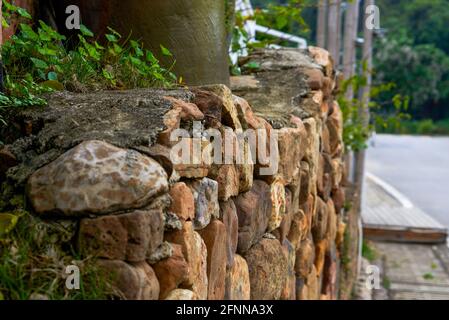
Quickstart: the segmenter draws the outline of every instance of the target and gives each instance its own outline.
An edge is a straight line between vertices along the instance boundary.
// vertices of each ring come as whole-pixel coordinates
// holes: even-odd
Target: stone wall
[[[307,50],[259,50],[242,62],[244,75],[232,79],[232,91],[223,85],[171,90],[149,89],[81,94],[63,92],[51,95],[48,107],[26,109],[14,115],[11,126],[2,133],[9,144],[0,151],[1,173],[16,190],[25,190],[33,214],[46,221],[66,226],[70,221],[69,240],[82,257],[94,257],[102,270],[114,275],[113,283],[120,297],[128,299],[337,299],[344,233],[346,227],[342,128],[342,113],[334,100],[335,76],[331,59],[326,51],[312,47]],[[188,163],[175,163],[173,156],[200,147],[202,157],[193,156]],[[178,128],[192,134],[182,140],[187,148],[178,150],[179,142],[171,138]],[[252,131],[263,133],[254,141],[238,140],[239,133]],[[208,128],[220,133],[223,140],[210,140]],[[231,162],[208,161],[231,153]],[[261,160],[260,153],[267,153],[275,164]],[[257,68],[249,69],[247,62],[256,62]],[[237,153],[250,161],[237,161]],[[222,149],[209,148],[218,142]]]

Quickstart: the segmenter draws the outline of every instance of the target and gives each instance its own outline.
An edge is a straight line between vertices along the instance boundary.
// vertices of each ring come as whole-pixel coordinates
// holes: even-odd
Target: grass
[[[385,127],[377,127],[376,130],[379,133],[402,134],[419,135],[434,135],[438,136],[445,135],[449,135],[449,119],[445,119],[436,121],[429,119],[425,119],[423,120],[406,120],[402,121],[393,127],[393,126]]]
[[[38,295],[57,300],[66,299],[75,300],[79,299],[90,300],[107,299],[114,295],[108,278],[96,267],[94,258],[89,258],[82,260],[75,254],[71,246],[73,235],[70,224],[47,223],[27,213],[23,213],[14,229],[0,240],[0,299],[27,300],[34,295]],[[66,279],[68,275],[65,268],[69,265],[77,265],[80,269],[80,290],[70,290],[66,288]]]
[[[368,261],[373,262],[377,257],[377,253],[376,251],[367,240],[363,240],[362,249],[362,256],[368,260]]]

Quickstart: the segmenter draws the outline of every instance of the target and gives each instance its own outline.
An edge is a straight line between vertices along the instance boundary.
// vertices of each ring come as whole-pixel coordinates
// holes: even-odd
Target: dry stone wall
[[[84,94],[59,93],[51,96],[49,107],[23,110],[14,120],[14,130],[4,133],[11,141],[0,153],[3,174],[18,189],[24,187],[34,215],[53,223],[69,220],[76,226],[71,229],[71,241],[82,257],[94,257],[100,269],[114,275],[113,284],[123,299],[287,299],[336,299],[338,295],[339,268],[342,257],[342,241],[345,229],[343,175],[342,113],[334,100],[335,78],[331,57],[325,50],[311,47],[307,50],[259,50],[241,63],[256,62],[260,68],[244,70],[244,75],[232,79],[232,90],[222,85],[172,90],[141,90]],[[243,132],[262,132],[253,140],[238,140]],[[192,150],[189,162],[176,162],[173,157]],[[172,137],[180,129],[184,129],[183,148]],[[232,160],[224,163],[214,160],[227,157]],[[212,141],[208,134],[221,133]]]

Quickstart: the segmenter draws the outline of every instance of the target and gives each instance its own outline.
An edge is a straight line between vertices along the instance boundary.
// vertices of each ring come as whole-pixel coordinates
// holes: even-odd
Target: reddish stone
[[[191,191],[184,182],[180,182],[173,185],[170,189],[169,193],[172,199],[171,205],[169,210],[174,213],[183,221],[189,220],[193,220],[195,215],[195,207],[193,195]]]
[[[182,283],[188,281],[188,274],[189,270],[188,265],[182,253],[182,247],[176,244],[172,244],[173,250],[172,256],[166,259],[160,261],[153,265],[153,268],[159,281],[160,285],[160,299],[165,299],[171,291],[175,289]]]
[[[205,243],[207,248],[207,264],[208,286],[208,300],[223,300],[225,292],[226,262],[227,260],[226,243],[227,238],[225,225],[219,220],[213,220],[207,227],[199,231],[199,232]]]
[[[313,242],[311,238],[307,238],[301,242],[296,252],[295,267],[295,272],[297,277],[304,279],[310,274],[315,258],[315,248]]]
[[[225,300],[250,300],[250,281],[248,267],[246,260],[239,255],[235,255],[235,260],[233,266],[227,270],[226,277],[225,296]]]
[[[227,263],[227,267],[228,269],[232,267],[234,263],[234,257],[237,250],[238,238],[238,220],[237,211],[234,203],[232,200],[228,200],[228,201],[220,203],[220,219],[224,224],[226,228],[226,241]]]
[[[119,294],[119,298],[131,300],[156,300],[159,298],[160,288],[158,280],[152,268],[145,262],[131,264],[118,260],[98,260],[97,262],[100,270]]]
[[[254,181],[252,189],[248,192],[239,195],[234,201],[237,211],[239,227],[238,246],[238,253],[245,253],[251,246],[259,241],[265,233],[268,226],[268,222],[272,212],[271,194],[269,185],[260,180]]]
[[[284,287],[287,280],[288,269],[286,256],[284,256],[282,247],[278,240],[274,239],[275,240],[265,238],[249,249],[245,256],[245,258],[248,264],[250,279],[251,297],[252,300],[273,300],[280,299]]]
[[[98,257],[114,260],[125,260],[135,262],[143,261],[162,244],[164,231],[164,226],[162,210],[160,210],[136,211],[125,214],[106,216],[93,219],[85,219],[81,220],[79,234],[79,247],[81,252],[85,255],[94,255]]]

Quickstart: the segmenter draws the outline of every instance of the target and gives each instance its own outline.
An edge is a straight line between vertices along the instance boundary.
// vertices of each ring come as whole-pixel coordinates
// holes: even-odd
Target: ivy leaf
[[[173,56],[171,52],[166,48],[162,45],[160,45],[161,51],[161,53],[165,56]]]
[[[22,17],[28,19],[32,19],[32,17],[24,8],[18,7],[17,8],[17,13]]]
[[[80,27],[80,32],[81,32],[83,36],[89,37],[93,37],[94,36],[93,32],[86,27],[86,26],[81,24]]]
[[[36,58],[32,58],[34,57],[30,58],[33,63],[34,64],[36,68],[41,69],[46,69],[48,68],[48,64],[44,61],[40,59]]]

